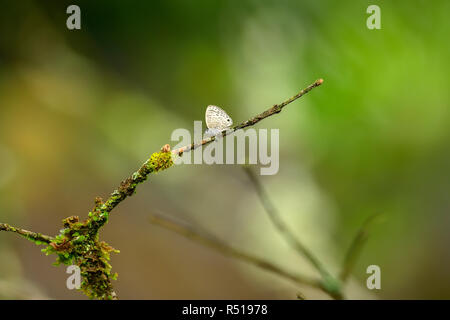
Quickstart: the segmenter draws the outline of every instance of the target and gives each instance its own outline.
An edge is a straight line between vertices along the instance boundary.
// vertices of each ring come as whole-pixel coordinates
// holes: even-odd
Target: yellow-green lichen
[[[173,165],[173,160],[169,145],[165,145],[161,152],[153,153],[140,169],[131,175],[128,179],[124,180],[104,203],[101,198],[96,198],[94,208],[89,212],[88,217],[85,221],[80,222],[77,216],[69,217],[63,220],[63,224],[64,228],[60,230],[60,234],[50,240],[46,248],[41,250],[47,255],[56,253],[57,257],[55,264],[76,265],[80,267],[81,275],[83,279],[80,290],[84,292],[88,297],[95,299],[111,299],[115,297],[112,284],[112,281],[117,279],[117,274],[111,272],[111,266],[109,262],[111,252],[119,252],[104,242],[99,241],[99,230],[108,220],[111,210],[128,196],[134,194],[137,185],[145,181],[149,174],[156,173],[168,168]],[[42,242],[35,241],[38,245]]]
[[[41,250],[47,255],[52,254],[57,254],[55,265],[63,264],[66,265],[76,265],[80,267],[82,281],[80,290],[93,299],[108,299],[114,297],[112,281],[117,279],[117,274],[111,272],[112,267],[109,263],[111,252],[119,252],[104,242],[98,241],[98,233],[93,234],[91,227],[91,217],[84,222],[78,222],[78,217],[70,217],[63,220],[65,228],[61,230],[59,235],[54,238],[47,247]]]
[[[149,171],[149,173],[158,172],[162,170],[166,169],[172,166],[173,164],[172,152],[156,152],[151,155],[150,159],[146,162],[146,166]]]

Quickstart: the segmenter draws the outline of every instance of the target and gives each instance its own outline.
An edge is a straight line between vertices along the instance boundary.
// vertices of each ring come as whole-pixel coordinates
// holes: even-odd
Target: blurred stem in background
[[[264,259],[252,255],[232,247],[210,234],[188,225],[174,220],[175,219],[158,214],[150,214],[150,223],[154,224],[179,234],[189,239],[197,242],[205,246],[215,250],[226,256],[228,256],[251,264],[265,270],[270,271],[280,276],[288,279],[298,284],[304,284],[315,287],[320,287],[320,282],[300,275],[289,272]]]
[[[345,299],[342,291],[343,286],[355,265],[357,259],[368,237],[368,230],[379,215],[370,216],[364,223],[355,237],[345,257],[342,271],[339,278],[332,276],[316,256],[298,240],[281,218],[281,216],[269,198],[257,176],[253,173],[249,167],[243,166],[244,171],[246,172],[255,188],[258,195],[271,221],[279,232],[286,240],[299,254],[307,259],[319,272],[322,278],[318,280],[309,278],[302,275],[294,274],[266,260],[244,252],[229,245],[206,232],[193,227],[183,222],[179,222],[171,218],[158,214],[151,214],[150,219],[150,223],[164,228],[179,234],[189,239],[219,252],[224,255],[249,263],[262,269],[273,272],[298,284],[312,286],[320,289],[335,299]],[[297,298],[302,300],[307,298],[299,291]]]
[[[328,293],[337,298],[342,298],[340,282],[329,273],[325,267],[313,253],[301,243],[295,235],[291,232],[286,224],[282,219],[280,214],[273,204],[258,178],[248,166],[243,166],[242,168],[250,179],[263,206],[270,220],[278,231],[284,238],[288,244],[302,256],[306,258],[317,270],[320,274],[322,278],[322,285]]]
[[[363,246],[364,246],[368,239],[369,233],[369,229],[378,221],[382,214],[377,213],[377,214],[372,215],[367,218],[354,238],[348,250],[344,260],[342,270],[339,277],[343,284],[346,282],[351,272],[354,268],[357,260],[362,251]]]

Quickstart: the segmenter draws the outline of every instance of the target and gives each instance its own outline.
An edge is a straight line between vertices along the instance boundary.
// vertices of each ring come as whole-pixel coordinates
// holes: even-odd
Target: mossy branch
[[[53,239],[52,237],[38,233],[19,228],[17,228],[5,223],[0,223],[0,231],[7,231],[16,233],[37,244],[37,245],[44,244],[50,244]]]
[[[128,197],[134,194],[138,185],[146,181],[149,175],[167,169],[173,165],[173,158],[196,148],[214,141],[216,137],[210,137],[199,142],[171,151],[169,145],[165,145],[160,152],[153,153],[147,161],[135,172],[128,178],[121,182],[120,186],[115,190],[105,202],[99,196],[95,200],[95,206],[89,213],[87,219],[80,223],[78,216],[72,216],[63,220],[64,227],[57,236],[52,237],[14,227],[4,223],[0,223],[0,231],[14,232],[37,244],[43,244],[47,247],[41,250],[46,254],[57,254],[56,264],[63,264],[67,265],[74,264],[80,267],[83,280],[80,288],[88,297],[96,299],[115,299],[116,295],[113,289],[112,280],[117,279],[117,274],[112,273],[109,261],[111,252],[119,252],[104,242],[99,241],[99,229],[107,223],[109,215],[114,208]],[[221,133],[223,137],[241,129],[254,125],[264,119],[280,112],[286,106],[323,83],[323,79],[319,79],[296,95],[285,101],[272,107],[260,114],[232,128]]]

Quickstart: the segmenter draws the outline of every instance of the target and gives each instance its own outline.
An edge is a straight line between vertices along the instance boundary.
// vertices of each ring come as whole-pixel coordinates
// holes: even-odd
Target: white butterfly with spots
[[[223,131],[230,128],[234,124],[231,118],[224,110],[217,106],[209,105],[206,110],[205,115],[206,124],[208,128],[205,133],[205,135],[210,136],[214,136],[219,134]]]

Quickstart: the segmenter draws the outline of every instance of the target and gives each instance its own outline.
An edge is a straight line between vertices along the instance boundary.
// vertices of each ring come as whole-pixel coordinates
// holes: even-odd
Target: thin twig
[[[305,247],[291,231],[287,225],[282,219],[280,214],[271,201],[259,180],[250,168],[246,166],[242,166],[242,167],[250,179],[263,206],[270,219],[273,224],[284,238],[289,245],[293,248],[301,255],[305,257],[320,273],[322,277],[326,278],[331,277],[329,273],[325,268],[323,264],[319,261],[309,249]]]
[[[174,232],[219,252],[226,256],[232,257],[241,260],[268,271],[270,271],[280,276],[288,279],[298,284],[307,285],[318,288],[322,287],[319,281],[295,274],[285,270],[263,259],[241,251],[232,247],[210,235],[198,230],[194,230],[191,226],[186,225],[158,214],[152,214],[150,217],[150,223],[154,224]]]
[[[68,228],[75,228],[71,231],[78,231],[82,230],[87,233],[86,241],[92,240],[98,245],[98,233],[100,229],[108,220],[109,214],[114,208],[128,197],[134,194],[137,186],[147,180],[149,175],[166,169],[173,165],[172,155],[181,155],[200,146],[205,145],[215,140],[215,136],[196,143],[171,151],[169,145],[165,145],[160,152],[153,153],[151,157],[135,172],[128,178],[122,182],[118,188],[112,192],[108,199],[104,201],[100,198],[96,198],[94,209],[89,214],[89,218],[82,223],[78,223],[78,216],[75,222],[69,223],[73,217],[67,218]],[[296,95],[291,98],[240,124],[231,129],[223,131],[220,135],[225,136],[245,127],[251,126],[268,117],[280,112],[284,107],[323,83],[323,79],[319,79]],[[285,272],[272,264],[261,261],[254,257],[250,256],[241,255],[241,253],[225,246],[222,250],[228,252],[228,255],[235,256],[254,264],[262,263],[259,267],[276,272],[281,275],[292,280],[303,283],[303,279]],[[0,223],[0,231],[9,231],[17,233],[38,244],[42,242],[48,244],[52,245],[56,238],[25,230],[9,226],[8,224]],[[112,287],[110,284],[110,270],[105,269],[108,274],[107,296],[109,297]],[[91,252],[87,251],[80,255],[85,259]],[[65,240],[71,232],[62,234]],[[323,286],[323,283],[316,283],[317,286]],[[92,250],[102,251],[95,248]]]
[[[148,170],[148,165],[149,159],[133,174],[128,179],[124,180],[119,188],[114,191],[111,195],[104,203],[100,204],[100,209],[109,213],[120,203],[135,192],[137,185],[145,181],[148,175],[153,172]],[[320,86],[323,82],[323,79],[319,79],[307,87],[291,98],[279,104],[275,105],[258,115],[230,129],[225,130],[221,132],[222,137],[226,136],[238,130],[254,125],[260,121],[277,113],[281,112],[284,107],[301,97],[316,87]],[[193,143],[188,145],[171,151],[173,155],[178,155],[180,156],[185,153],[212,142],[217,138],[213,136],[196,143]],[[167,145],[163,147],[164,151],[169,152],[171,147]],[[98,224],[99,229],[103,224]]]
[[[323,79],[319,79],[315,81],[315,82],[299,92],[299,93],[287,100],[279,104],[273,106],[267,110],[256,116],[230,129],[222,131],[221,135],[223,137],[233,133],[238,130],[254,125],[260,121],[277,113],[281,112],[284,107],[289,104],[301,97],[316,87],[320,86],[323,82]],[[189,145],[176,149],[172,151],[173,154],[177,154],[181,156],[182,154],[190,151],[195,149],[199,147],[210,143],[215,140],[216,136],[212,136],[201,141],[197,143],[193,143]]]
[[[369,233],[369,229],[380,215],[378,213],[368,217],[364,222],[360,228],[358,232],[354,238],[349,248],[345,257],[341,273],[340,274],[340,280],[344,283],[348,278],[356,263],[356,261],[361,252],[364,245],[367,241]]]
[[[9,225],[9,224],[4,223],[0,223],[0,231],[7,231],[16,233],[32,241],[37,242],[37,241],[48,244],[54,239],[50,236],[37,233],[23,229],[14,227]]]

